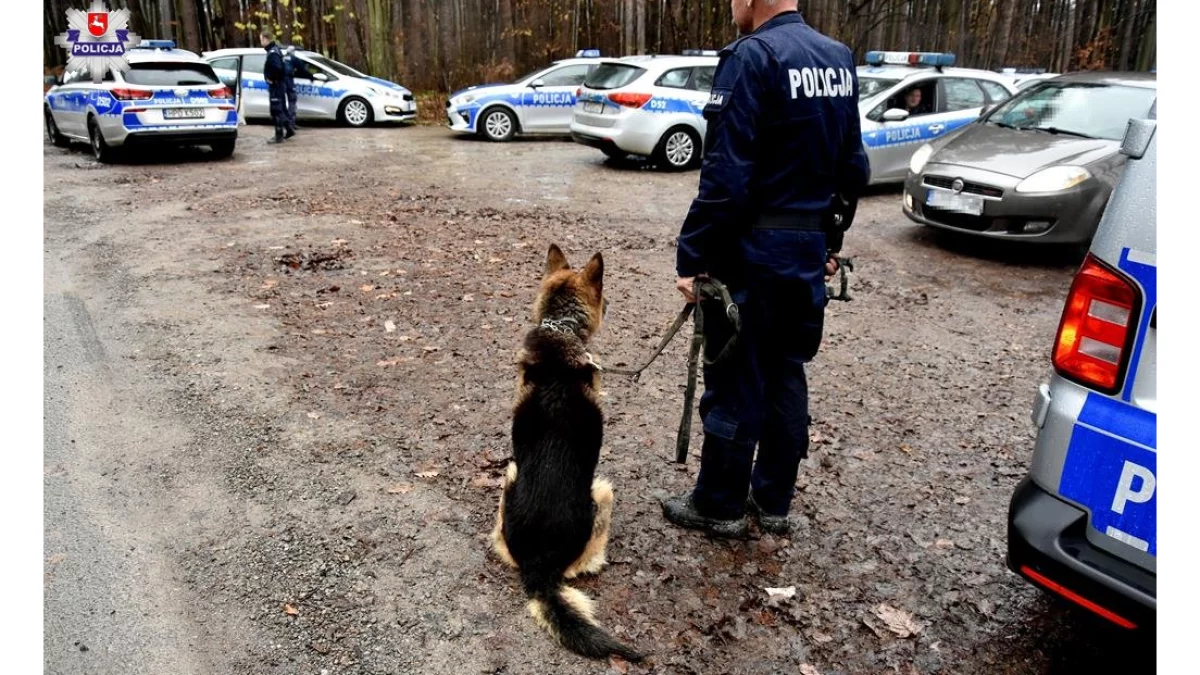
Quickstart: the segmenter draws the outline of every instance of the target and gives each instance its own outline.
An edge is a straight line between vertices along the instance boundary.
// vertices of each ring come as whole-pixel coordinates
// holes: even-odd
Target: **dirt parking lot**
[[[671,462],[685,376],[686,342],[678,339],[637,385],[618,377],[605,380],[606,441],[600,471],[617,486],[610,568],[579,585],[598,601],[598,619],[616,635],[653,654],[644,665],[587,662],[555,647],[529,618],[516,577],[489,555],[487,544],[508,444],[515,358],[548,244],[557,241],[574,262],[603,251],[610,312],[594,351],[608,365],[641,363],[680,308],[674,285],[674,236],[697,186],[698,173],[663,174],[638,164],[607,164],[599,152],[558,139],[496,145],[458,137],[443,128],[306,128],[281,147],[266,144],[269,127],[248,126],[231,160],[210,162],[202,151],[159,154],[112,166],[97,165],[84,148],[44,147],[46,307],[66,301],[75,320],[47,326],[47,378],[59,367],[48,331],[86,342],[90,376],[47,383],[66,403],[67,456],[46,454],[46,492],[65,499],[46,511],[47,672],[109,672],[121,659],[148,664],[134,635],[186,635],[187,672],[256,674],[509,673],[1053,673],[1152,672],[1154,653],[1052,603],[1004,568],[1007,501],[1030,459],[1033,436],[1029,413],[1075,264],[1054,256],[945,240],[903,218],[897,190],[879,190],[864,200],[846,244],[857,265],[850,303],[831,303],[822,351],[810,368],[814,446],[801,471],[794,510],[804,521],[792,538],[719,543],[664,522],[658,499],[691,485],[699,461]],[[126,612],[130,598],[105,591],[95,563],[73,557],[71,522],[101,522],[106,541],[131,543],[139,560],[125,581],[146,611]],[[764,588],[796,587],[793,600],[771,607]]]

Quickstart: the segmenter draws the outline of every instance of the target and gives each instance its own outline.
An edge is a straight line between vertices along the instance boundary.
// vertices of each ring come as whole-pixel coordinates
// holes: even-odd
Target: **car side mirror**
[[[312,79],[316,81],[328,81],[328,76],[324,73],[318,72],[312,74]]]
[[[535,89],[540,88],[546,86],[544,80],[540,78],[533,81],[529,86]]]
[[[881,119],[885,122],[897,122],[906,120],[910,115],[909,111],[897,108],[893,108],[885,111],[883,114]]]

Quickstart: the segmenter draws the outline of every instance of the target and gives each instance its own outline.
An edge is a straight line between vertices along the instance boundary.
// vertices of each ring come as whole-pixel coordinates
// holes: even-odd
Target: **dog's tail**
[[[623,644],[600,627],[594,618],[593,601],[581,591],[566,585],[559,580],[533,578],[523,574],[523,580],[529,600],[528,607],[536,622],[545,629],[565,648],[577,654],[592,658],[605,658],[613,654],[634,662],[642,660],[644,655]]]

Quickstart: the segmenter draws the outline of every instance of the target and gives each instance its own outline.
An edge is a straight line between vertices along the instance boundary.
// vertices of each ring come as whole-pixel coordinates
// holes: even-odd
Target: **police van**
[[[702,158],[707,123],[702,112],[708,102],[718,60],[717,51],[688,51],[679,56],[635,56],[602,61],[581,85],[570,126],[571,136],[576,142],[597,148],[612,158],[630,155],[652,158],[658,167],[677,170],[697,167]]]
[[[1113,193],[1087,255],[1070,288],[1052,350],[1053,373],[1037,392],[1032,418],[1038,432],[1030,470],[1014,491],[1009,508],[1007,562],[1010,569],[1044,590],[1084,608],[1124,629],[1152,632],[1156,623],[1157,510],[1156,281],[1156,111],[1152,107],[1148,118],[1129,121],[1121,150],[1129,157],[1123,177]]]
[[[1006,100],[1018,91],[1012,78],[986,70],[954,68],[955,55],[942,53],[871,51],[864,57],[867,65],[858,67],[859,105],[863,143],[871,165],[871,184],[904,182],[912,154],[924,144],[952,133],[979,118],[986,107]]]
[[[297,94],[296,113],[297,120],[320,120],[337,121],[352,127],[362,127],[374,123],[412,121],[417,115],[415,98],[410,90],[394,82],[370,76],[316,52],[297,49],[293,55],[295,62],[294,80]],[[240,74],[241,114],[248,119],[270,119],[270,107],[268,86],[263,74],[267,53],[263,48],[229,48],[204,53],[204,58],[228,86],[237,87]]]
[[[580,50],[575,58],[560,60],[506,84],[475,85],[451,94],[446,103],[447,122],[451,130],[466,134],[475,134],[492,141],[501,142],[510,140],[516,136],[542,134],[565,135],[570,132],[571,114],[579,87],[596,67],[601,56],[599,50]]]
[[[237,135],[237,116],[233,91],[219,80],[212,68],[195,53],[179,49],[170,40],[144,40],[126,52],[129,68],[124,72],[106,68],[99,83],[94,82],[90,71],[68,73],[44,95],[44,113],[48,137],[54,145],[64,147],[77,140],[89,143],[96,158],[102,162],[110,162],[124,149],[147,144],[208,145],[216,156],[227,157],[234,152]]]

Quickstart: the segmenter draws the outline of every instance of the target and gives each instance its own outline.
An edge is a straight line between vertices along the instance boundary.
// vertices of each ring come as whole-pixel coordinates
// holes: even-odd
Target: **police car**
[[[64,147],[76,140],[89,142],[98,161],[110,162],[122,149],[142,144],[186,144],[209,145],[217,156],[226,157],[234,152],[237,135],[237,117],[233,92],[219,80],[212,68],[195,53],[175,48],[173,41],[145,40],[125,53],[130,67],[127,71],[106,70],[100,83],[94,83],[90,71],[69,73],[44,95],[44,112],[48,137],[54,145]]]
[[[297,49],[293,55],[296,60],[295,83],[297,92],[296,117],[300,120],[332,120],[354,127],[362,127],[375,122],[401,122],[414,120],[418,111],[412,92],[399,84],[367,75],[346,65],[315,52]],[[263,48],[229,48],[204,53],[204,58],[213,68],[224,83],[231,87],[237,86],[239,72],[241,76],[242,115],[249,119],[271,119],[268,86],[263,74],[267,54]]]
[[[1123,177],[1113,193],[1087,255],[1069,290],[1052,353],[1053,375],[1038,389],[1032,416],[1038,431],[1030,471],[1014,491],[1009,509],[1007,563],[1010,569],[1044,590],[1076,604],[1122,628],[1150,632],[1156,624],[1157,509],[1156,282],[1156,113],[1152,107],[1148,117],[1129,121],[1121,149],[1129,157]]]
[[[985,70],[953,68],[954,54],[873,51],[866,54],[867,65],[856,68],[860,87],[859,104],[863,142],[871,164],[871,184],[902,182],[906,177],[911,155],[924,144],[947,135],[977,119],[986,107],[1006,100],[1018,91],[1011,77]],[[912,91],[920,92],[918,105],[910,111],[906,103]]]
[[[546,134],[565,135],[570,132],[571,114],[579,87],[598,64],[599,50],[580,50],[575,58],[560,60],[507,84],[476,85],[452,93],[445,104],[449,129],[457,132],[477,134],[486,139],[499,142],[507,141],[519,134]]]
[[[716,51],[688,52],[680,56],[638,56],[603,60],[582,84],[570,127],[572,138],[577,142],[597,148],[612,157],[633,155],[652,158],[659,167],[670,169],[686,169],[698,166],[703,154],[703,145],[707,124],[702,114],[709,97],[718,60]]]

